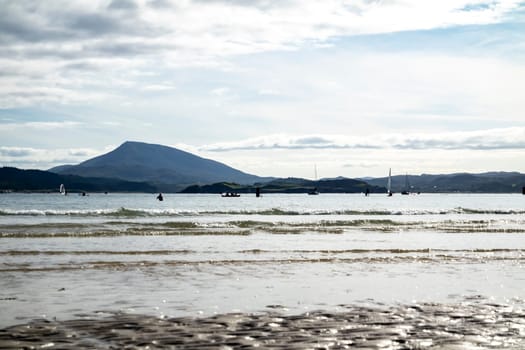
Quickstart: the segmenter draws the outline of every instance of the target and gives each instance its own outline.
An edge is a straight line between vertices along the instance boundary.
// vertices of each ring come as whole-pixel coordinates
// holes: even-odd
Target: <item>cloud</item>
[[[231,90],[227,87],[219,87],[221,88],[216,88],[210,91],[211,95],[215,96],[220,97],[224,96],[230,93]]]
[[[98,152],[92,149],[88,149],[84,148],[85,149],[69,149],[66,153],[70,156],[77,157],[81,157],[85,158],[91,156],[92,156]]]
[[[515,127],[511,128],[505,128],[464,132],[455,132],[428,134],[388,134],[365,136],[319,135],[294,136],[284,135],[273,135],[244,140],[237,142],[212,144],[200,147],[200,151],[217,152],[228,152],[232,151],[285,149],[292,150],[317,149],[386,149],[409,150],[501,150],[506,149],[525,150],[525,127]]]
[[[150,84],[152,85],[147,85],[142,87],[142,90],[147,91],[156,92],[169,91],[174,90],[177,88],[175,86],[168,84]]]
[[[318,135],[292,136],[282,134],[278,135],[271,135],[244,140],[236,142],[220,143],[203,146],[199,149],[203,151],[218,152],[224,152],[244,150],[260,150],[283,149],[295,150],[306,149],[341,149],[364,148],[380,148],[384,147],[371,142],[367,144],[365,138],[349,137],[334,135]]]
[[[264,96],[279,96],[283,94],[278,90],[272,89],[271,89],[260,89],[258,92],[259,95]]]
[[[149,6],[158,9],[163,9],[163,10],[171,8],[174,6],[172,2],[169,0],[152,0],[147,3],[148,5]]]
[[[67,129],[76,128],[83,125],[83,123],[74,121],[63,121],[57,122],[16,122],[0,123],[0,131],[4,131],[27,130],[27,129],[44,130]]]
[[[382,164],[378,162],[361,162],[359,163],[351,163],[343,164],[342,167],[345,168],[350,168],[369,169],[376,168],[382,166]]]
[[[27,168],[33,168],[46,169],[57,165],[66,164],[75,164],[90,158],[102,154],[100,150],[88,148],[72,148],[68,149],[64,148],[50,149],[23,147],[8,147],[0,146],[0,165],[5,166],[13,166]]]
[[[4,50],[16,46],[18,55],[24,57],[31,47],[20,45],[25,42],[46,44],[56,51],[67,50],[72,44],[80,47],[77,58],[97,53],[106,56],[118,54],[118,50],[90,52],[98,38],[103,38],[109,47],[122,48],[124,43],[133,44],[135,53],[151,52],[153,48],[172,47],[167,53],[160,49],[156,52],[172,58],[189,55],[197,58],[251,53],[279,49],[294,49],[302,45],[313,42],[321,43],[335,37],[438,28],[460,25],[499,23],[507,15],[520,7],[520,2],[512,0],[486,1],[407,1],[373,2],[365,0],[355,1],[351,6],[341,0],[312,1],[274,1],[198,0],[179,2],[170,2],[166,0],[147,1],[113,0],[108,5],[107,1],[72,2],[65,0],[54,0],[42,2],[23,0],[14,1],[0,0],[0,6],[4,15],[0,25],[0,39]],[[151,45],[152,39],[159,46]]]
[[[443,133],[434,135],[404,136],[399,136],[392,138],[394,142],[392,147],[398,149],[409,149],[416,150],[433,149],[456,150],[476,150],[525,149],[525,128],[516,127],[512,128],[506,128],[476,131],[466,132],[457,132]]]
[[[75,16],[69,21],[68,26],[64,29],[69,29],[69,31],[78,34],[83,33],[91,35],[100,36],[108,34],[112,34],[119,31],[120,23],[111,17],[107,15],[103,14],[79,14]]]
[[[142,71],[155,71],[160,76],[164,70],[185,67],[229,67],[231,58],[249,54],[296,50],[307,47],[331,47],[331,41],[345,37],[472,25],[500,23],[524,6],[517,0],[382,1],[356,0],[351,5],[345,0],[328,0],[320,2],[315,0],[294,1],[193,0],[180,1],[158,0],[95,0],[75,2],[64,0],[35,1],[27,0],[0,0],[2,19],[0,23],[0,67],[12,67],[8,74],[0,72],[0,85],[8,86],[15,91],[2,92],[1,107],[27,106],[36,103],[74,103],[84,99],[62,90],[77,91],[85,87],[94,90],[117,90],[118,86],[100,83],[116,77],[140,85],[134,76],[125,74],[131,70]],[[36,94],[20,96],[28,87],[41,85],[39,89],[57,81],[62,89],[51,90],[45,95]],[[255,89],[262,95],[279,95],[281,90],[269,89]],[[86,95],[87,100],[94,99],[95,95]],[[81,74],[91,72],[93,77]]]
[[[0,156],[5,157],[10,157],[14,158],[21,157],[26,157],[35,154],[35,150],[31,148],[15,147],[0,147]]]
[[[112,0],[109,6],[108,7],[109,9],[126,10],[134,10],[138,8],[137,4],[134,1],[130,0]]]
[[[324,137],[314,136],[307,136],[305,137],[301,137],[295,140],[294,143],[298,145],[313,145],[322,146],[334,143],[329,139]]]

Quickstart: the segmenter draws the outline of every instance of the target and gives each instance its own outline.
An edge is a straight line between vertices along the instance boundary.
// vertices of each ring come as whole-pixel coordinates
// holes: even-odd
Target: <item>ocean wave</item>
[[[489,209],[475,209],[458,207],[454,209],[455,212],[461,214],[487,214],[504,215],[521,214],[525,214],[525,210],[509,210],[503,209],[499,210]]]
[[[342,234],[353,231],[368,232],[435,232],[458,233],[525,233],[524,220],[519,218],[515,219],[475,219],[467,220],[463,218],[427,221],[423,220],[394,220],[387,218],[372,217],[366,219],[360,218],[341,220],[315,220],[311,222],[298,221],[290,222],[275,220],[268,221],[254,220],[221,220],[216,222],[180,221],[152,222],[127,222],[123,220],[112,220],[93,224],[87,223],[75,223],[59,222],[55,223],[15,224],[0,225],[0,238],[102,237],[133,236],[168,236],[229,235],[274,234],[305,234],[309,233],[324,234]]]
[[[200,230],[116,230],[94,231],[70,232],[0,232],[0,238],[74,238],[72,237],[81,238],[110,237],[129,236],[244,236],[252,234],[247,230],[215,230],[204,229]]]
[[[324,255],[329,254],[335,258],[338,255],[350,255],[387,254],[393,256],[400,255],[417,254],[443,256],[447,256],[471,254],[487,254],[494,258],[493,254],[517,254],[520,258],[524,258],[525,249],[513,248],[484,248],[462,249],[436,249],[428,248],[412,249],[390,248],[378,249],[293,249],[277,250],[255,249],[241,250],[233,251],[230,253],[246,255],[267,255],[296,254],[320,254]],[[137,255],[165,256],[174,255],[196,255],[201,253],[222,255],[229,252],[221,251],[202,251],[185,249],[177,250],[31,250],[12,250],[0,251],[0,255],[9,256],[25,256],[48,255],[52,256],[69,255],[77,256],[88,255],[105,255],[109,256],[118,255],[136,256]],[[319,261],[316,257],[315,261]]]
[[[39,210],[35,209],[23,210],[12,210],[8,209],[0,210],[0,216],[67,216],[90,217],[128,217],[132,218],[132,217],[175,216],[196,215],[199,213],[195,211],[182,211],[174,209],[133,209],[123,207],[115,209],[98,209],[76,210]]]
[[[437,210],[415,209],[377,210],[320,210],[316,209],[294,210],[287,210],[279,208],[248,210],[201,210],[159,209],[136,209],[122,207],[114,209],[58,210],[40,210],[36,209],[18,210],[4,209],[0,210],[0,216],[67,216],[90,217],[124,217],[128,218],[143,217],[197,216],[208,215],[250,215],[273,216],[339,216],[347,216],[368,215],[366,216],[431,215],[467,214],[494,215],[504,215],[525,214],[525,210],[507,209],[482,209],[458,207],[450,209]]]
[[[336,255],[330,256],[298,257],[273,257],[226,259],[166,260],[159,261],[151,260],[118,261],[110,260],[71,261],[66,264],[59,263],[41,264],[30,264],[26,262],[18,263],[0,264],[0,272],[33,272],[104,269],[122,270],[163,267],[169,268],[181,266],[235,266],[258,265],[315,264],[427,264],[464,264],[469,263],[508,262],[523,264],[525,257],[521,254],[512,254],[508,255],[502,254],[495,255],[490,253],[486,254],[458,254],[453,252],[449,254],[406,254],[379,256],[369,256],[341,257]]]

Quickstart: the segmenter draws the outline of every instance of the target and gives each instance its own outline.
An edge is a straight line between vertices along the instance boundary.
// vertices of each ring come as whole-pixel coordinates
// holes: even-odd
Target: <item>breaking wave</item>
[[[323,234],[341,234],[354,231],[365,232],[435,232],[458,233],[525,233],[524,219],[522,217],[497,219],[493,218],[453,219],[445,217],[441,220],[395,220],[387,217],[347,218],[320,220],[316,218],[311,222],[303,220],[286,221],[277,216],[268,220],[237,220],[231,217],[226,220],[221,217],[214,221],[207,219],[204,223],[197,220],[155,220],[151,222],[136,222],[123,219],[111,219],[96,223],[74,222],[13,223],[0,226],[0,238],[47,238],[70,237],[106,237],[129,236],[199,236],[203,235],[234,236],[242,236],[254,234],[306,234],[310,233]]]
[[[499,254],[510,253],[517,254],[521,259],[525,259],[525,249],[515,248],[484,248],[462,249],[441,249],[423,248],[417,249],[387,248],[383,249],[379,248],[371,249],[305,249],[277,250],[258,249],[236,250],[231,253],[247,255],[280,254],[329,254],[333,256],[351,254],[359,255],[370,254],[386,254],[397,255],[420,254],[442,254],[437,256],[455,255],[459,255],[463,257],[467,254],[485,254],[492,258],[496,258],[493,254]],[[105,255],[109,256],[116,255],[150,255],[154,256],[185,255],[199,254],[203,251],[189,249],[159,250],[32,250],[28,249],[26,250],[12,250],[0,251],[0,255],[8,256],[63,255]],[[219,250],[206,250],[206,254],[223,254],[226,252]]]
[[[525,214],[525,210],[507,210],[479,209],[458,207],[445,210],[426,210],[410,209],[388,210],[287,210],[279,208],[275,208],[258,210],[221,210],[211,211],[207,210],[201,211],[194,211],[174,209],[135,209],[122,207],[114,209],[65,210],[39,210],[35,209],[25,210],[12,210],[8,209],[0,210],[0,216],[62,216],[85,217],[125,217],[129,218],[140,217],[155,217],[215,215],[254,215],[269,216],[334,215],[367,215],[371,216],[400,215],[444,215],[455,214],[506,215]]]
[[[239,266],[309,264],[414,264],[458,264],[485,263],[494,262],[499,263],[506,262],[520,265],[524,263],[525,257],[521,254],[504,255],[486,254],[457,254],[451,251],[451,254],[398,254],[382,256],[375,256],[359,255],[351,257],[327,256],[302,257],[298,256],[288,257],[263,257],[256,259],[250,257],[233,259],[182,259],[150,260],[146,259],[126,261],[120,260],[108,260],[71,261],[66,264],[57,263],[45,264],[29,264],[25,262],[20,263],[0,264],[0,272],[32,272],[86,270],[114,269],[123,270],[161,267],[170,268],[182,266],[186,267],[195,266],[201,267],[206,266]]]

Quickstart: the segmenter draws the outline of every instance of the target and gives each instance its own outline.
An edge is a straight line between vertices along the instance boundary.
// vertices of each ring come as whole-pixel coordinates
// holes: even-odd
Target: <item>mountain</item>
[[[373,193],[386,193],[386,187],[370,185],[363,181],[339,177],[334,179],[326,179],[315,181],[297,178],[276,179],[266,183],[247,186],[244,186],[233,183],[222,182],[209,185],[196,185],[190,186],[180,192],[185,193],[220,193],[227,192],[250,193],[255,193],[257,187],[259,187],[262,193],[308,193],[315,189],[322,193],[361,193],[366,191],[366,189]]]
[[[74,167],[74,165],[68,164],[66,165],[62,165],[54,167],[53,168],[48,170],[49,172],[60,173],[64,172],[68,169],[72,167]]]
[[[158,190],[153,186],[143,182],[133,182],[115,179],[97,178],[88,178],[72,175],[61,175],[50,172],[38,170],[25,170],[9,167],[4,167],[0,169],[0,191],[29,191],[58,192],[60,184],[64,184],[68,192],[155,192]]]
[[[478,174],[460,173],[433,175],[426,174],[418,175],[402,175],[392,176],[392,188],[393,192],[400,192],[405,189],[405,183],[407,178],[411,192],[463,192],[486,193],[521,193],[522,189],[525,185],[525,175],[517,172],[488,172]],[[368,179],[365,180],[372,185],[381,186],[386,186],[387,181],[387,177]]]
[[[206,184],[225,181],[248,184],[270,180],[272,178],[264,178],[248,174],[216,161],[199,157],[190,153],[171,147],[159,145],[128,141],[109,153],[96,157],[73,166],[61,166],[48,170],[60,174],[66,174],[90,177],[113,178],[131,181],[148,182],[155,185],[159,190],[167,192],[174,192],[192,184]]]

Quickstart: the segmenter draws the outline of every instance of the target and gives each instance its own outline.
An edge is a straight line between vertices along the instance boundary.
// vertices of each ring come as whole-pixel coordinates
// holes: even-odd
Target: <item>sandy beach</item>
[[[337,313],[318,311],[296,315],[286,315],[281,313],[278,306],[274,306],[276,312],[257,314],[234,313],[201,318],[182,317],[178,318],[163,318],[141,315],[120,313],[81,317],[71,320],[38,320],[0,330],[0,349],[121,349],[204,349],[209,348],[232,349],[262,348],[306,349],[522,349],[525,342],[525,312],[523,308],[509,307],[476,300],[459,304],[426,304],[400,305],[395,307],[373,306],[368,307],[342,306],[346,311]]]

